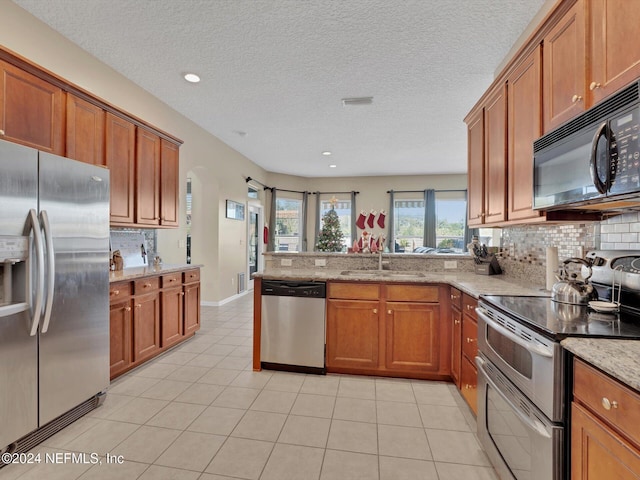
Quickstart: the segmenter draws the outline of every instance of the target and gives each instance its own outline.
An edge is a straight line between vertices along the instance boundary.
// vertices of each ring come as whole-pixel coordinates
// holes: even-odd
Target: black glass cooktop
[[[484,301],[523,324],[530,326],[545,335],[559,340],[566,337],[572,336],[640,339],[640,315],[627,312],[623,310],[619,313],[602,313],[596,312],[585,306],[570,305],[552,301],[550,297],[520,296],[491,296],[481,296]]]

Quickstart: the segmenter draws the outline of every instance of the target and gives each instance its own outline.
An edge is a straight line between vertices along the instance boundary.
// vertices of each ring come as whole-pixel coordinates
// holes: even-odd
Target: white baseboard
[[[248,293],[254,291],[252,290],[246,290],[243,292],[229,297],[217,302],[205,301],[201,301],[201,306],[210,306],[212,307],[221,306],[233,301],[248,294]]]

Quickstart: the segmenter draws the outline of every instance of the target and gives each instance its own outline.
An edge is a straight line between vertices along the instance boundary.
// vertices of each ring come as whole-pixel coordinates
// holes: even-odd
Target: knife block
[[[485,275],[491,275],[502,274],[501,268],[494,254],[492,254],[487,257],[483,258],[476,258],[481,262],[475,264],[475,268],[474,270],[476,274]]]

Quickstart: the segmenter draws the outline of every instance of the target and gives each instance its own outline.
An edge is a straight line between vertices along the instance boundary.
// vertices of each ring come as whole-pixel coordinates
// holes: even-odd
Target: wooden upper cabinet
[[[105,111],[100,107],[69,93],[67,99],[66,116],[67,120],[66,135],[66,157],[95,165],[105,165]]]
[[[468,132],[468,225],[473,226],[482,225],[484,218],[484,191],[485,187],[484,176],[484,112],[481,108],[474,112],[466,119]]]
[[[111,209],[110,213],[111,225],[134,224],[134,189],[135,185],[134,176],[135,130],[135,125],[128,121],[112,114],[107,112],[106,116],[105,141],[105,155],[106,165],[110,170]]]
[[[142,225],[160,225],[160,137],[157,135],[142,128],[138,127],[136,137],[136,223]]]
[[[532,210],[533,186],[533,141],[541,136],[541,47],[537,46],[507,78],[508,100],[508,220],[540,217],[541,212]]]
[[[506,217],[507,153],[507,124],[506,85],[499,85],[496,89],[487,99],[485,106],[485,209],[484,224],[505,221]]]
[[[544,100],[543,119],[544,133],[549,131],[583,111],[587,108],[585,75],[586,71],[585,59],[586,49],[585,24],[585,9],[583,0],[578,0],[575,4],[558,22],[543,39],[543,96]]]
[[[19,68],[0,60],[0,139],[21,144],[54,154],[61,155],[65,154],[63,129],[64,123],[64,92],[59,88]]]
[[[164,139],[161,140],[160,179],[160,210],[161,214],[160,223],[163,226],[179,226],[179,214],[178,210],[179,200],[179,151],[178,146]]]
[[[640,44],[637,40],[640,17],[640,9],[637,1],[621,0],[590,0],[590,48],[591,71],[586,83],[592,94],[592,103],[596,103],[611,94],[640,77]]]

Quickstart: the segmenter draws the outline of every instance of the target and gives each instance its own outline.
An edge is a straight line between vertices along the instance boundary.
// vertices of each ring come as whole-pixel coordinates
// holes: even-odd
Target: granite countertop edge
[[[109,279],[110,283],[135,279],[150,276],[154,276],[203,267],[201,264],[162,264],[159,266],[150,266],[126,268],[120,271],[109,271]]]

